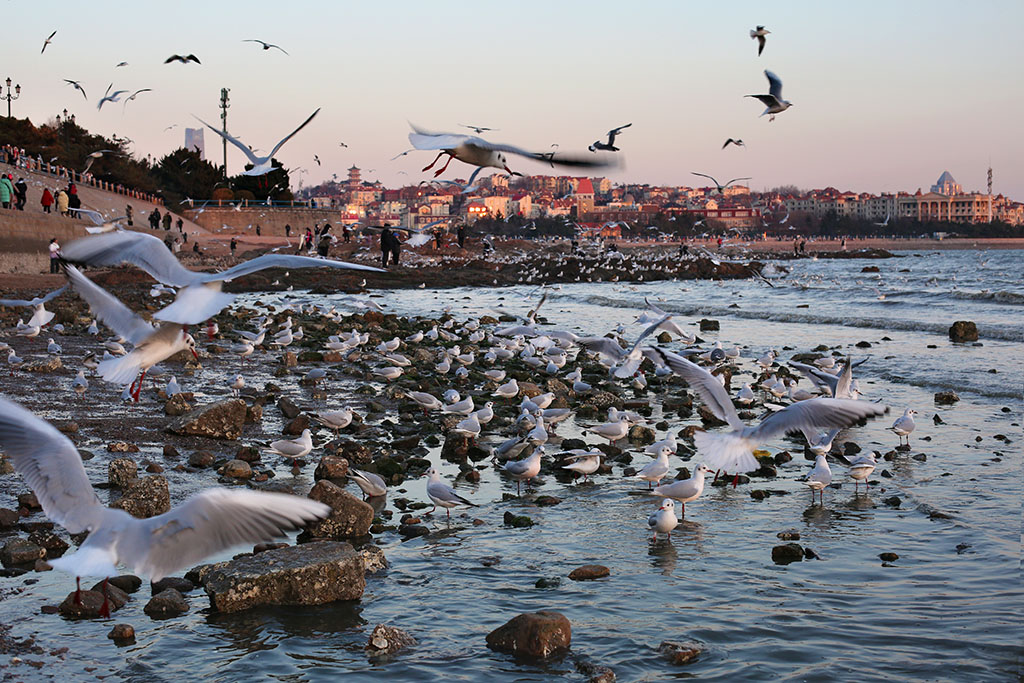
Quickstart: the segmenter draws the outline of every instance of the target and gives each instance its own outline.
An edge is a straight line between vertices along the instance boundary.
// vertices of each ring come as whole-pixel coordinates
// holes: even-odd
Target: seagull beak
[[[195,349],[193,348],[190,349],[190,350],[196,361],[199,361],[198,355]]]

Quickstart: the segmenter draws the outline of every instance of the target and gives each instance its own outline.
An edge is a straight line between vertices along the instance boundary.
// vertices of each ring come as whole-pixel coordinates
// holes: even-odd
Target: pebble
[[[602,565],[593,564],[589,564],[578,567],[570,572],[568,578],[575,581],[592,580],[606,577],[610,575],[610,569]]]
[[[129,624],[116,624],[108,634],[106,638],[113,640],[118,644],[130,644],[135,642],[135,630],[133,626]]]

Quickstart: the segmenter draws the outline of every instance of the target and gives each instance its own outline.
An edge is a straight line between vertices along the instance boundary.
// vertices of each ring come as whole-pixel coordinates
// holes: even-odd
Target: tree
[[[211,198],[216,184],[221,177],[219,168],[207,161],[202,160],[197,152],[183,147],[176,150],[162,158],[153,169],[153,174],[159,182],[160,190],[168,204],[179,204],[186,198],[203,200]]]
[[[273,170],[266,174],[258,176],[239,175],[229,178],[230,187],[236,191],[243,190],[250,192],[256,200],[265,200],[269,198],[275,201],[291,201],[294,197],[290,189],[290,178],[289,173],[278,160],[272,158],[271,163]],[[246,164],[246,171],[254,167],[250,164]]]

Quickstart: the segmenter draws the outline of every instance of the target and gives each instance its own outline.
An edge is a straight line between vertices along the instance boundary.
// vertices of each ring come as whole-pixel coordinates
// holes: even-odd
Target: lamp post
[[[223,133],[227,134],[227,110],[230,106],[229,101],[229,88],[222,88],[221,93],[220,104]],[[223,173],[225,178],[227,178],[227,159],[226,155],[227,147],[227,138],[222,138],[223,152]]]
[[[11,101],[19,98],[21,89],[20,84],[18,84],[14,87],[13,94],[11,85],[12,79],[8,77],[6,80],[7,90],[7,94],[0,96],[0,100],[6,99],[8,111],[7,117],[11,119]],[[2,93],[2,87],[0,87],[0,93]]]

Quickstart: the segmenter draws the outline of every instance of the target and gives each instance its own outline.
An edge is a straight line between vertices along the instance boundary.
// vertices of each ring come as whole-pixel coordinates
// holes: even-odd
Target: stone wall
[[[203,209],[185,210],[184,216],[213,234],[220,235],[255,235],[255,226],[260,225],[261,236],[285,237],[285,224],[291,225],[293,239],[307,228],[330,222],[336,232],[340,234],[340,210],[334,209],[284,208],[251,206],[237,210],[227,207],[207,207]]]

